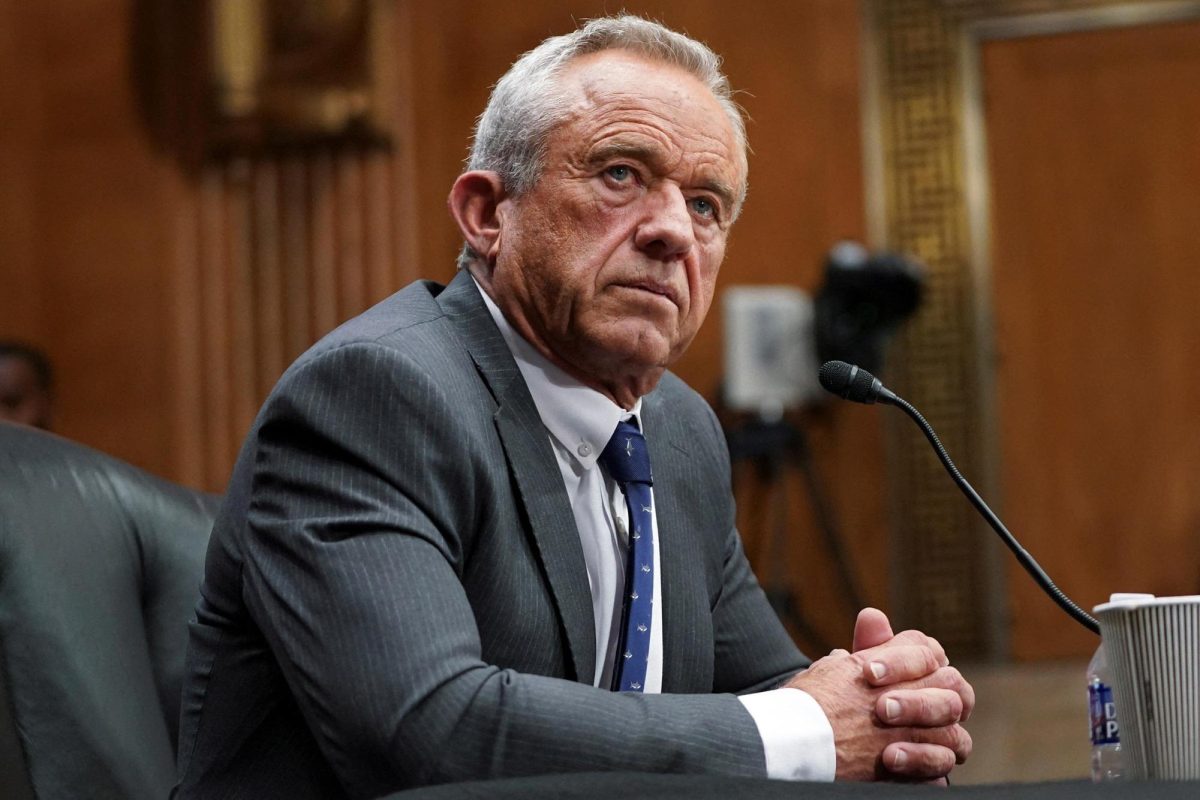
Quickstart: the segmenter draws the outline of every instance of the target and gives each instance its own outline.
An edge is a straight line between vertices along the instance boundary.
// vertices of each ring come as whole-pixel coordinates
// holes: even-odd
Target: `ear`
[[[508,198],[497,172],[479,170],[466,172],[458,177],[453,186],[448,201],[449,209],[467,243],[478,253],[484,256],[489,262],[493,261],[500,241],[503,218],[501,204]]]

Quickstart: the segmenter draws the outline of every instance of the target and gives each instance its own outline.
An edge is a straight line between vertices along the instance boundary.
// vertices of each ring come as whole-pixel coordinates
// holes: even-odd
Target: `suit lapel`
[[[655,501],[659,538],[663,633],[663,692],[707,691],[711,687],[697,685],[697,677],[712,673],[698,662],[696,621],[707,619],[710,613],[704,602],[706,592],[697,590],[697,581],[703,586],[705,569],[696,545],[696,532],[689,529],[702,521],[690,519],[690,510],[681,501],[681,491],[672,491],[683,478],[678,474],[689,461],[686,432],[675,417],[662,408],[654,393],[646,397],[643,408],[647,441],[655,482]]]
[[[462,340],[499,405],[494,420],[530,526],[533,545],[541,561],[563,625],[576,680],[591,685],[595,677],[595,633],[589,584],[579,536],[548,436],[520,372],[469,274],[461,270],[437,300],[457,328]]]

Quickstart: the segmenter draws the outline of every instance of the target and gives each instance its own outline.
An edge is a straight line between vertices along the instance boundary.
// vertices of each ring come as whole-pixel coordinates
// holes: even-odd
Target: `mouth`
[[[650,280],[629,281],[619,285],[624,288],[663,298],[675,306],[680,308],[680,298],[675,288],[667,284]]]

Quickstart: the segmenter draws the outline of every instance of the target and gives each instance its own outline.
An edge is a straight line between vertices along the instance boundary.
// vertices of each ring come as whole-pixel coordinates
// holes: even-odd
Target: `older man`
[[[727,454],[713,413],[666,368],[687,348],[709,309],[727,237],[746,191],[743,124],[711,50],[651,22],[624,17],[595,21],[526,53],[498,84],[477,131],[470,169],[454,184],[449,205],[466,241],[459,275],[446,288],[426,281],[409,287],[328,336],[288,370],[262,410],[236,468],[214,535],[192,635],[180,743],[180,797],[368,797],[423,783],[551,772],[598,770],[684,771],[813,779],[938,778],[969,753],[971,740],[957,724],[973,706],[973,694],[934,641],[914,631],[895,636],[879,611],[860,614],[853,654],[838,650],[810,666],[784,633],[749,570],[734,527]]]

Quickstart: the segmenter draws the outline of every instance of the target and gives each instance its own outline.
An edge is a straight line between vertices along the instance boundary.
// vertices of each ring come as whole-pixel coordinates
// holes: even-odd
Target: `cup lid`
[[[1098,605],[1093,608],[1093,612],[1097,614],[1117,610],[1132,610],[1145,607],[1167,606],[1200,604],[1200,595],[1173,596],[1159,597],[1150,594],[1114,593],[1111,597],[1109,602]]]

